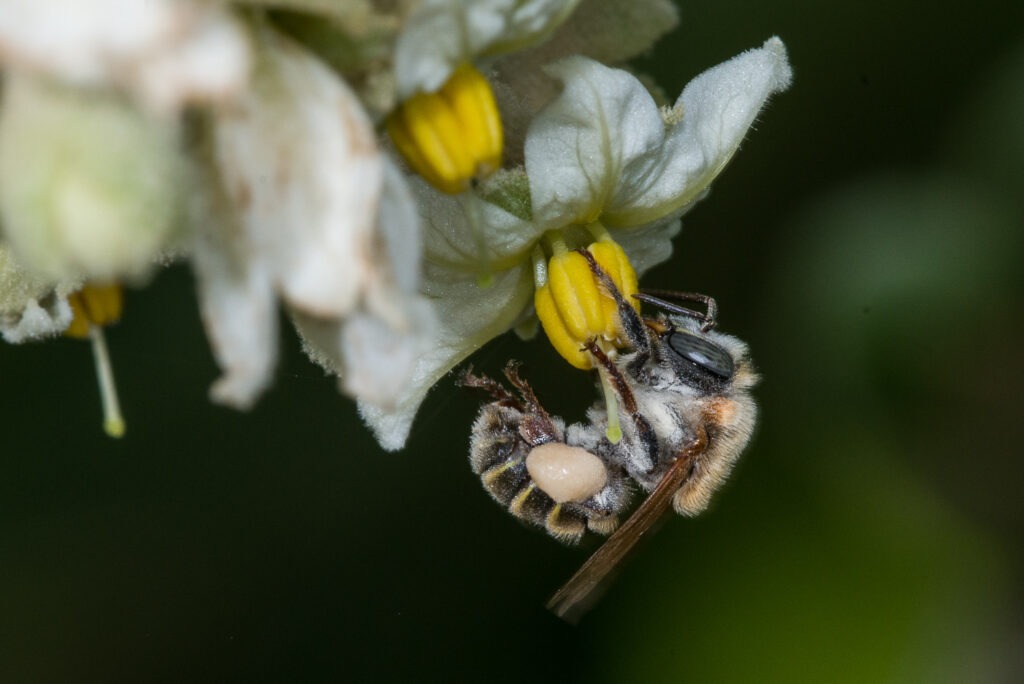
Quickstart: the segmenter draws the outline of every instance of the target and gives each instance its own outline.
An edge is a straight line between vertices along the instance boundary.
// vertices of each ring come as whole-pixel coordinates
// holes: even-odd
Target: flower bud
[[[24,266],[54,280],[77,278],[102,281],[141,277],[150,269],[168,243],[175,224],[182,168],[176,123],[152,119],[112,93],[80,91],[18,74],[8,75],[0,121],[0,205],[6,238]]]

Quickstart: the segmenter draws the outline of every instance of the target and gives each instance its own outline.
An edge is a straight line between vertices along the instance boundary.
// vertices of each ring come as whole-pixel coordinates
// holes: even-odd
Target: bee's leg
[[[635,426],[638,437],[644,447],[647,459],[640,470],[649,471],[653,469],[657,461],[658,448],[657,439],[651,425],[641,414],[637,406],[636,399],[625,378],[619,369],[609,358],[596,342],[592,340],[586,348],[607,375],[615,392],[618,396],[622,407]]]
[[[516,361],[510,360],[503,371],[506,377],[521,396],[524,416],[519,426],[519,432],[524,441],[531,446],[535,446],[554,441],[564,441],[554,424],[549,413],[543,408],[530,385],[520,376],[519,371],[520,364]]]
[[[576,251],[586,258],[591,271],[602,287],[616,303],[617,310],[623,331],[631,347],[640,355],[646,357],[650,351],[650,342],[647,331],[642,318],[633,307],[624,297],[610,277],[589,251],[582,249]]]
[[[496,403],[525,412],[526,408],[519,399],[494,379],[484,375],[474,376],[471,365],[461,375],[457,381],[458,385],[468,388],[482,390],[491,396]]]
[[[716,300],[709,296],[698,293],[661,290],[646,290],[633,296],[641,301],[657,307],[667,312],[687,316],[702,322],[701,331],[706,333],[715,327],[718,309]],[[706,312],[702,313],[679,305],[669,300],[685,302],[695,302],[705,305]]]
[[[525,406],[529,412],[537,413],[549,418],[549,414],[541,405],[535,393],[532,388],[526,380],[522,378],[519,371],[521,363],[515,360],[510,360],[506,365],[503,372],[510,383],[519,393]]]

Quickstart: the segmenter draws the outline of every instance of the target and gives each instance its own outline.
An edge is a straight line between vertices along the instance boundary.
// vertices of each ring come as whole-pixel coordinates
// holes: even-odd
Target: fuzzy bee
[[[697,294],[653,291],[634,296],[661,311],[654,317],[643,318],[624,299],[602,268],[591,259],[591,269],[605,291],[614,298],[629,348],[608,354],[594,342],[586,346],[600,370],[609,380],[622,415],[621,438],[613,442],[608,436],[608,406],[601,399],[587,411],[587,422],[568,425],[546,412],[513,361],[504,370],[512,392],[493,379],[465,372],[460,383],[486,392],[492,400],[481,408],[471,433],[470,464],[488,492],[516,517],[540,526],[561,542],[576,543],[587,530],[612,536],[548,604],[563,618],[581,609],[594,590],[642,535],[658,520],[671,503],[677,512],[690,517],[703,511],[732,468],[750,439],[756,420],[756,406],[750,392],[758,380],[746,345],[736,338],[713,331],[717,309],[713,299]],[[616,530],[618,517],[627,510],[635,486],[650,494],[623,525]],[[706,314],[683,307],[688,302],[704,303]]]

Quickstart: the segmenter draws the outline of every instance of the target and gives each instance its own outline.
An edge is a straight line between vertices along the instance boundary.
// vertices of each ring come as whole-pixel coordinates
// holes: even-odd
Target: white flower
[[[514,325],[527,311],[533,289],[531,251],[545,231],[571,232],[595,222],[603,223],[627,252],[638,274],[670,256],[671,238],[679,229],[678,217],[706,192],[710,183],[731,158],[768,96],[787,87],[792,76],[783,44],[775,37],[759,48],[744,53],[700,75],[686,87],[672,110],[664,117],[640,82],[629,73],[605,67],[586,58],[572,58],[555,65],[551,71],[565,82],[564,92],[536,117],[527,135],[524,151],[533,215],[517,217],[493,204],[441,197],[422,186],[420,202],[427,223],[425,292],[437,300],[441,320],[433,351],[419,360],[413,380],[393,411],[363,408],[363,415],[385,448],[398,449],[405,443],[415,412],[431,385],[479,346]],[[482,262],[495,272],[488,288],[476,285]]]
[[[194,254],[203,317],[219,364],[225,373],[210,391],[216,401],[243,408],[249,406],[269,383],[276,358],[278,296],[301,325],[343,340],[337,344],[327,341],[318,359],[330,359],[345,367],[361,358],[341,358],[355,337],[361,343],[387,329],[395,336],[416,335],[427,317],[419,314],[416,297],[419,251],[416,216],[398,173],[387,172],[370,122],[353,93],[341,79],[303,49],[264,27],[256,34],[258,57],[252,87],[233,108],[217,113],[213,125],[213,155],[224,195],[219,200],[220,222],[204,222]],[[384,387],[367,398],[385,402],[394,367],[362,366],[379,371]],[[373,384],[370,378],[344,384],[352,393]],[[387,230],[400,231],[401,239],[389,240]]]
[[[434,92],[442,86],[457,66],[480,57],[518,49],[544,38],[572,12],[580,0],[421,0],[408,17],[395,47],[395,74],[399,98],[404,99],[418,92]]]
[[[186,103],[229,100],[242,90],[247,79],[250,58],[244,30],[226,9],[205,3],[182,0],[91,0],[87,2],[68,2],[64,0],[4,0],[0,18],[0,60],[12,68],[43,73],[75,86],[126,88],[152,109],[166,112],[175,111]]]

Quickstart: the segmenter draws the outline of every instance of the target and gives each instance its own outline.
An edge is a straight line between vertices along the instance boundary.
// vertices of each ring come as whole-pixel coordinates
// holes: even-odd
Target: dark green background
[[[250,415],[211,406],[205,393],[217,373],[201,331],[189,272],[175,268],[128,297],[126,318],[108,334],[129,427],[120,443],[102,436],[89,349],[72,341],[0,349],[0,421],[0,681],[317,681],[1014,682],[1024,678],[1022,590],[1024,520],[1022,294],[1024,290],[1024,4],[992,1],[946,9],[929,2],[790,3],[689,2],[681,26],[641,63],[673,95],[695,74],[777,33],[786,41],[795,71],[794,88],[774,100],[709,198],[687,217],[674,260],[649,274],[644,285],[703,291],[718,297],[723,329],[749,340],[763,373],[761,429],[731,482],[701,519],[669,521],[629,564],[598,608],[574,629],[545,613],[542,603],[592,549],[567,549],[517,524],[487,498],[465,463],[466,437],[478,401],[444,381],[427,400],[405,453],[382,454],[329,380],[303,359],[290,333],[276,386]],[[509,357],[523,358],[543,400],[576,418],[594,390],[542,343],[525,344],[509,336],[490,344],[474,361],[493,372]]]

